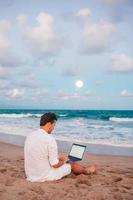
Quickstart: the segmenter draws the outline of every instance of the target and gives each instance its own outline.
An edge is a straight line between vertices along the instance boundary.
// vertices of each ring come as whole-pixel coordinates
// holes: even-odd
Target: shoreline
[[[90,166],[94,164],[97,166],[97,173],[94,175],[76,175],[72,173],[58,181],[48,181],[40,183],[33,183],[26,180],[24,169],[24,153],[23,148],[24,147],[0,142],[0,198],[2,200],[7,200],[11,199],[16,200],[26,200],[24,199],[33,200],[42,200],[46,199],[51,200],[57,200],[61,199],[66,200],[82,200],[80,199],[86,200],[90,199],[101,200],[133,200],[133,157],[125,156],[103,155],[98,155],[94,154],[86,153],[83,159],[79,164],[86,166]]]
[[[83,144],[87,146],[86,151],[86,153],[89,153],[103,155],[110,155],[127,156],[133,156],[133,147],[126,147],[128,146],[123,147],[119,146],[115,146],[104,144],[94,144],[82,142],[75,142],[76,143]],[[4,143],[16,145],[20,146],[24,146],[24,142],[26,138],[26,136],[17,135],[9,134],[0,133],[0,142],[4,142]],[[72,141],[65,141],[57,139],[57,141],[56,139],[59,149],[59,151],[65,152],[69,152],[71,147],[72,143],[75,143]]]

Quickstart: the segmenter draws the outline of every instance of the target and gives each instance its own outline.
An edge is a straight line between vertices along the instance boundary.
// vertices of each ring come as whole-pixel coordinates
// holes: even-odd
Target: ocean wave
[[[42,114],[36,114],[34,113],[35,114],[31,113],[33,114],[29,113],[25,114],[21,113],[17,114],[16,113],[12,113],[10,114],[0,114],[0,118],[40,118]],[[66,117],[69,115],[65,114],[60,114],[57,116],[62,117]]]
[[[65,114],[59,114],[59,117],[67,117],[69,115]]]
[[[86,128],[96,128],[94,129],[107,128],[112,129],[114,127],[111,125],[104,125],[106,124],[102,125],[97,125],[95,124],[91,125],[91,124]]]
[[[37,117],[37,118],[41,116],[41,114],[34,114],[28,113],[26,114],[0,114],[0,118],[28,118]]]
[[[109,119],[110,121],[119,122],[133,122],[133,118],[120,118],[114,117],[110,117]]]

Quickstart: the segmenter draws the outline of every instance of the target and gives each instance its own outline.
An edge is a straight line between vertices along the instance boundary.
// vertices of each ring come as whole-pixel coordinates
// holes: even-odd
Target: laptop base
[[[69,156],[69,161],[68,159],[67,163],[71,163],[79,161],[81,161],[81,159]]]

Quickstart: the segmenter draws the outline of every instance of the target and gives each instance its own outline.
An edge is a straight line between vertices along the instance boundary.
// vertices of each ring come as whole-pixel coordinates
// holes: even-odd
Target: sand
[[[47,182],[39,183],[34,183],[28,182],[25,178],[24,168],[24,164],[23,147],[13,145],[4,143],[0,143],[0,200],[107,200],[105,199],[114,200],[133,200],[133,157],[129,156],[118,156],[104,155],[86,154],[83,161],[79,163],[85,166],[89,166],[93,164],[97,164],[97,174],[93,175],[76,175],[72,174],[60,180],[56,181]]]

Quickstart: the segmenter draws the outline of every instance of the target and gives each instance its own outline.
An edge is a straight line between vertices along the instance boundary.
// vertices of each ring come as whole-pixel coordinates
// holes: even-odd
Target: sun
[[[82,88],[84,84],[83,81],[79,80],[78,79],[75,83],[76,87],[81,88]]]

